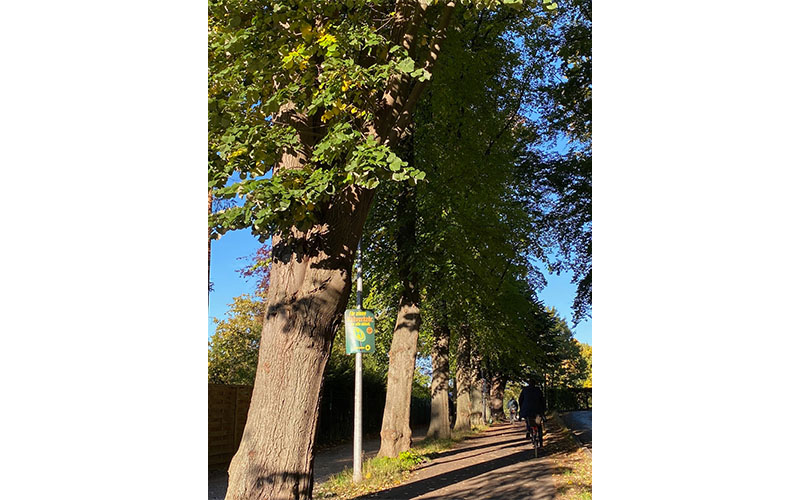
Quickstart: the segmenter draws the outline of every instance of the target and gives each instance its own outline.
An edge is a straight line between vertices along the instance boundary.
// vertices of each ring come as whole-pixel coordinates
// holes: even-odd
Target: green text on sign
[[[357,352],[368,353],[374,352],[375,348],[374,338],[375,330],[375,316],[373,312],[368,310],[348,309],[345,314],[346,352],[352,354]]]

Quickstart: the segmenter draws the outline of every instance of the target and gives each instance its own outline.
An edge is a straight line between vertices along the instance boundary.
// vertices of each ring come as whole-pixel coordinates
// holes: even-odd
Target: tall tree
[[[483,380],[481,376],[481,363],[482,359],[479,349],[473,347],[470,362],[470,423],[471,427],[478,427],[485,423],[484,417],[483,398]]]
[[[431,353],[432,374],[431,387],[431,414],[427,437],[438,438],[449,438],[451,434],[450,417],[449,384],[449,361],[450,339],[451,334],[446,313],[446,303],[442,300],[436,313],[432,328],[433,334]]]
[[[471,362],[470,329],[468,325],[463,324],[460,329],[458,337],[456,356],[456,419],[454,427],[455,431],[468,430],[471,428],[470,416],[471,412],[470,400],[471,390]]]
[[[397,204],[399,228],[397,235],[397,258],[402,288],[389,358],[389,366],[387,380],[387,393],[381,431],[381,445],[378,453],[378,457],[393,457],[410,448],[411,444],[410,411],[411,393],[417,350],[417,342],[421,323],[420,304],[419,276],[415,268],[414,256],[416,244],[416,233],[415,228],[416,218],[415,189],[407,186],[401,193]]]
[[[490,406],[491,416],[493,420],[497,421],[505,419],[504,403],[503,405],[505,388],[507,383],[507,376],[500,374],[496,374],[491,377],[490,400]]]

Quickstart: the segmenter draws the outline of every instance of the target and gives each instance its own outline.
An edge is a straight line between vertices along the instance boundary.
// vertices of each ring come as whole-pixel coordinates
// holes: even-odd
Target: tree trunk
[[[416,213],[414,189],[407,186],[400,195],[398,205],[398,215],[399,227],[397,237],[397,245],[400,277],[404,283],[389,356],[386,399],[381,430],[381,445],[377,457],[394,457],[411,447],[410,408],[418,339],[421,320],[419,305],[420,297],[418,286],[418,276],[413,266],[413,257],[416,243],[415,234]]]
[[[460,332],[457,345],[456,362],[456,388],[457,392],[456,403],[456,419],[454,430],[458,431],[470,429],[470,415],[471,411],[470,404],[470,384],[471,378],[469,326],[463,325]]]
[[[446,321],[440,319],[438,324],[433,327],[432,371],[431,392],[431,415],[429,427],[427,433],[427,437],[440,439],[449,438],[451,434],[449,411],[448,385],[449,379],[449,351],[450,331]]]
[[[504,411],[503,403],[505,387],[508,379],[502,375],[495,374],[492,378],[491,383],[490,396],[491,416],[494,421],[505,420],[506,418]]]
[[[389,356],[389,367],[387,379],[387,390],[381,430],[381,446],[378,453],[378,457],[394,457],[411,447],[410,409],[411,394],[416,357],[416,353],[420,319],[418,303],[403,297],[401,301]]]
[[[255,382],[246,424],[240,446],[230,465],[226,500],[281,499],[310,499],[312,492],[313,449],[324,370],[330,354],[334,334],[341,321],[350,291],[354,253],[373,196],[373,192],[352,188],[336,197],[321,215],[320,223],[306,233],[294,230],[290,241],[277,235],[273,238],[272,265]]]
[[[471,357],[470,370],[470,416],[469,418],[471,427],[477,427],[485,423],[482,398],[482,381],[480,375],[480,367],[481,357],[476,354]]]

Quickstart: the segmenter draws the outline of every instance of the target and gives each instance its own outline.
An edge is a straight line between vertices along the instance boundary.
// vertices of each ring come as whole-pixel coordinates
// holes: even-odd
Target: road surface
[[[570,428],[577,437],[587,448],[591,449],[592,445],[592,413],[591,409],[586,411],[574,411],[561,413],[560,415],[565,424]]]

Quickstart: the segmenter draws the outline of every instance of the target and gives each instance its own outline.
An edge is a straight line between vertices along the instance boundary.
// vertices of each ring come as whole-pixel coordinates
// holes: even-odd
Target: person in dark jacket
[[[531,380],[528,386],[522,389],[519,399],[520,411],[519,413],[520,417],[525,419],[526,423],[526,438],[530,438],[531,427],[530,422],[534,421],[537,425],[540,442],[543,443],[543,426],[545,410],[545,403],[542,391],[535,380]]]

